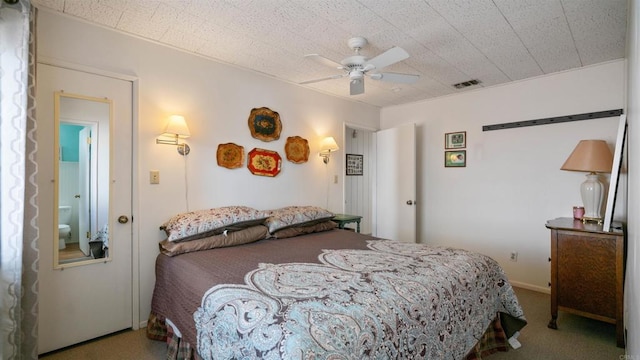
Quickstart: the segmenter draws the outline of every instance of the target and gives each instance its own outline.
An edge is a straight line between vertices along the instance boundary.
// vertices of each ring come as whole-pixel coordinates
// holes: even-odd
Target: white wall
[[[572,216],[572,206],[581,204],[579,188],[585,177],[584,173],[562,171],[559,169],[580,139],[605,139],[613,150],[615,145],[618,118],[611,118],[483,132],[481,126],[622,108],[624,104],[624,61],[610,63],[509,84],[406,105],[384,108],[381,112],[381,129],[389,128],[402,123],[413,122],[417,124],[418,216],[418,242],[460,247],[485,253],[500,262],[513,282],[547,292],[550,275],[550,234],[544,225],[547,219]],[[456,131],[467,131],[467,166],[463,168],[444,168],[444,133]],[[511,251],[519,252],[518,262],[508,261]],[[622,200],[616,208],[625,210]]]
[[[628,82],[627,103],[629,147],[629,182],[628,205],[627,250],[625,296],[625,323],[627,330],[627,354],[630,355],[629,359],[640,359],[640,221],[640,183],[639,179],[640,159],[640,149],[638,145],[640,140],[640,99],[640,58],[637,54],[640,50],[640,7],[637,0],[630,0],[629,5],[627,40],[627,76]]]
[[[320,140],[325,136],[334,136],[342,144],[343,123],[347,121],[370,128],[378,126],[379,108],[328,96],[258,74],[218,63],[42,10],[38,20],[38,55],[139,78],[139,108],[135,142],[138,184],[137,189],[139,212],[134,215],[139,232],[139,268],[140,282],[140,322],[146,321],[149,312],[154,280],[154,265],[159,242],[164,236],[157,228],[172,215],[186,210],[184,173],[187,168],[188,200],[190,210],[228,205],[245,205],[264,210],[289,205],[315,205],[325,207],[329,195],[329,209],[336,212],[343,210],[342,176],[338,176],[339,182],[328,187],[327,182],[341,172],[345,156],[333,156],[328,167],[328,176],[318,153]],[[246,153],[255,147],[278,151],[283,158],[282,172],[274,178],[254,176],[245,168],[230,170],[216,165],[216,151],[218,144],[228,142],[244,146]],[[251,138],[247,122],[250,109],[267,106],[280,114],[283,125],[280,140],[268,143]],[[192,149],[185,163],[174,146],[156,145],[155,141],[172,113],[185,116],[192,135],[187,142]],[[286,137],[296,135],[308,139],[311,150],[309,162],[295,165],[287,161],[284,152]],[[151,185],[147,182],[151,169],[160,171],[160,185]]]

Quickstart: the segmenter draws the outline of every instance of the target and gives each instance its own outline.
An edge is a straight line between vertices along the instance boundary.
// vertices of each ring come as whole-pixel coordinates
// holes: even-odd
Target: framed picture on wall
[[[466,148],[466,131],[459,132],[445,133],[445,149],[449,149]]]
[[[458,150],[456,151],[445,151],[445,160],[444,158],[445,167],[466,167],[466,150]]]
[[[346,176],[363,176],[363,155],[353,154],[346,154]]]
[[[613,163],[605,211],[605,216],[603,226],[603,231],[610,231],[613,218],[619,179],[622,163],[623,150],[625,145],[626,132],[627,128],[626,114],[621,114],[619,120],[619,124],[617,138],[614,153]]]

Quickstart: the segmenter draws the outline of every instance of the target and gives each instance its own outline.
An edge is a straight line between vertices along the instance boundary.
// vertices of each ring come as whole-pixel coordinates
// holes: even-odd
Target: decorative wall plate
[[[248,153],[248,162],[247,167],[253,175],[257,175],[274,177],[280,172],[282,159],[280,155],[277,152],[258,148],[255,148]]]
[[[233,143],[227,143],[225,144],[220,144],[218,145],[216,157],[217,157],[217,163],[219,166],[224,167],[231,169],[238,168],[242,167],[244,159],[244,147]]]
[[[267,142],[279,139],[282,128],[280,117],[278,112],[273,111],[266,107],[252,108],[248,121],[248,125],[250,129],[252,137]]]
[[[288,137],[285,146],[285,152],[287,160],[294,163],[304,163],[308,161],[310,151],[307,139],[297,136],[292,137]]]

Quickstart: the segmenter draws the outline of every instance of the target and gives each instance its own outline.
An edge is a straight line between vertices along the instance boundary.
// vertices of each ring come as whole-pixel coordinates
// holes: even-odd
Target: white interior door
[[[90,225],[91,213],[91,194],[90,190],[91,178],[91,162],[90,149],[91,129],[85,126],[79,133],[79,137],[78,141],[79,147],[79,155],[78,178],[79,189],[78,193],[79,197],[78,202],[79,203],[78,210],[79,243],[81,251],[86,255],[90,255],[89,246],[89,241],[92,233]]]
[[[416,157],[415,124],[411,123],[376,132],[376,184],[375,188],[376,194],[375,200],[376,222],[376,231],[375,236],[383,238],[408,242],[416,242]]]
[[[39,313],[39,352],[44,353],[133,326],[132,285],[132,222],[121,224],[117,220],[120,215],[131,216],[132,208],[131,194],[132,188],[132,82],[43,64],[38,64],[37,97],[38,147],[40,226]],[[99,156],[105,156],[109,166],[98,173],[99,199],[97,213],[104,213],[104,225],[109,225],[109,258],[60,265],[58,249],[55,194],[58,186],[55,182],[57,149],[54,138],[57,130],[54,124],[54,93],[59,91],[100,99],[109,99],[111,103],[111,124],[107,130],[100,129],[101,141],[109,145]]]

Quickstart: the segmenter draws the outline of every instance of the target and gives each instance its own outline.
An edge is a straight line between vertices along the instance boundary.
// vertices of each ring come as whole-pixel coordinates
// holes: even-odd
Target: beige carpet
[[[522,331],[519,339],[522,344],[520,349],[492,355],[488,359],[492,360],[513,359],[530,360],[534,359],[555,360],[587,359],[592,360],[614,360],[621,359],[625,349],[616,348],[615,326],[605,323],[560,312],[558,320],[558,330],[550,330],[546,326],[550,318],[550,295],[517,288],[516,292],[529,323]],[[144,329],[136,331],[126,331],[46,355],[40,358],[48,360],[126,360],[130,359],[143,360],[163,359],[167,356],[165,343],[146,339]]]

